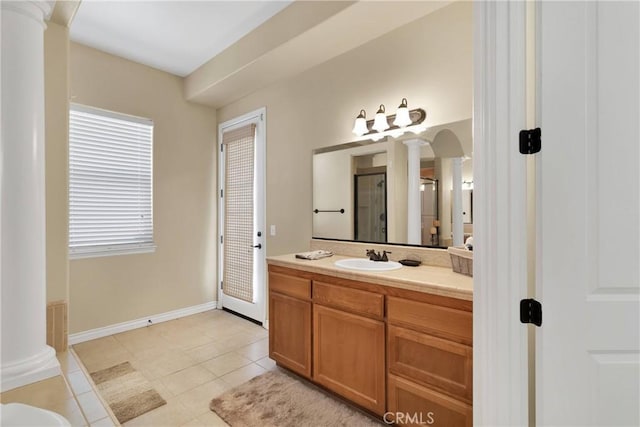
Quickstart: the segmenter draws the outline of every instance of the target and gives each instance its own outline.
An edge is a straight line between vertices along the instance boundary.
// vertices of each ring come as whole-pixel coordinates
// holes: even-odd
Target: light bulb
[[[391,126],[389,126],[385,112],[385,108],[383,104],[381,104],[379,109],[376,114],[372,128],[374,130],[381,133],[388,129]]]
[[[413,122],[410,117],[406,98],[403,98],[400,105],[397,110],[395,119],[393,123],[394,125],[402,128],[409,125]]]
[[[352,132],[358,136],[361,136],[369,132],[367,125],[366,120],[366,114],[365,110],[361,110],[355,121],[354,126]]]

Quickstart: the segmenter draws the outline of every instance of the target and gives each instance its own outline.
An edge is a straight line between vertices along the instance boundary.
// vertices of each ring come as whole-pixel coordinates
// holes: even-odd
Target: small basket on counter
[[[469,250],[464,246],[455,246],[453,247],[448,247],[448,251],[450,255],[453,272],[462,274],[473,277],[473,251]]]

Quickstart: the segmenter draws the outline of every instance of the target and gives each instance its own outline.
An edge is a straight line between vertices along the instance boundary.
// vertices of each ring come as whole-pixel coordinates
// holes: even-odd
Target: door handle
[[[256,245],[254,245],[253,248],[261,249],[262,245],[260,244]]]

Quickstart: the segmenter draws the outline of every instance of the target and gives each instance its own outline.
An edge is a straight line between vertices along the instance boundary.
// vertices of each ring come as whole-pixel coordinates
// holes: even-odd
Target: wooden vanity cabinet
[[[396,419],[397,425],[410,425],[414,422],[437,426],[472,426],[472,305],[470,301],[344,279],[277,266],[269,265],[270,356],[279,364],[304,376],[381,417],[386,412],[406,414],[404,419]]]
[[[316,382],[361,406],[379,415],[383,415],[385,411],[385,327],[383,320],[383,296],[375,293],[341,287],[313,281],[313,378]]]
[[[269,271],[269,320],[270,324],[269,335],[269,356],[279,364],[307,378],[311,378],[311,332],[312,311],[311,294],[311,279]]]

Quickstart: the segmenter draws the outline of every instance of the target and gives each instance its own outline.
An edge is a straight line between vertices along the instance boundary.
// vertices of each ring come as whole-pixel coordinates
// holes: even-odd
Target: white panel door
[[[539,67],[539,122],[542,129],[542,148],[538,165],[538,299],[543,303],[543,323],[537,338],[537,425],[640,426],[640,312],[639,308],[640,282],[640,84],[640,2],[581,2],[540,2],[538,19]]]
[[[265,322],[266,306],[266,245],[264,232],[266,224],[266,110],[263,108],[219,124],[218,141],[221,146],[224,144],[225,136],[251,124],[255,125],[255,131],[253,167],[253,185],[248,185],[242,177],[236,180],[233,198],[228,190],[226,180],[228,170],[248,167],[237,159],[245,157],[234,151],[235,160],[227,164],[227,156],[232,150],[219,149],[219,215],[220,247],[218,265],[219,284],[219,308],[224,308],[261,323]],[[228,219],[226,215],[233,215],[238,209],[229,209],[233,204],[245,206],[247,197],[251,202],[253,213],[250,224],[246,224],[247,218],[239,219],[237,215]],[[225,277],[225,265],[232,267],[235,284],[231,287],[223,285]],[[245,295],[245,286],[250,288],[249,296]],[[231,238],[235,241],[232,245],[228,244]],[[245,233],[249,228],[249,236]]]

